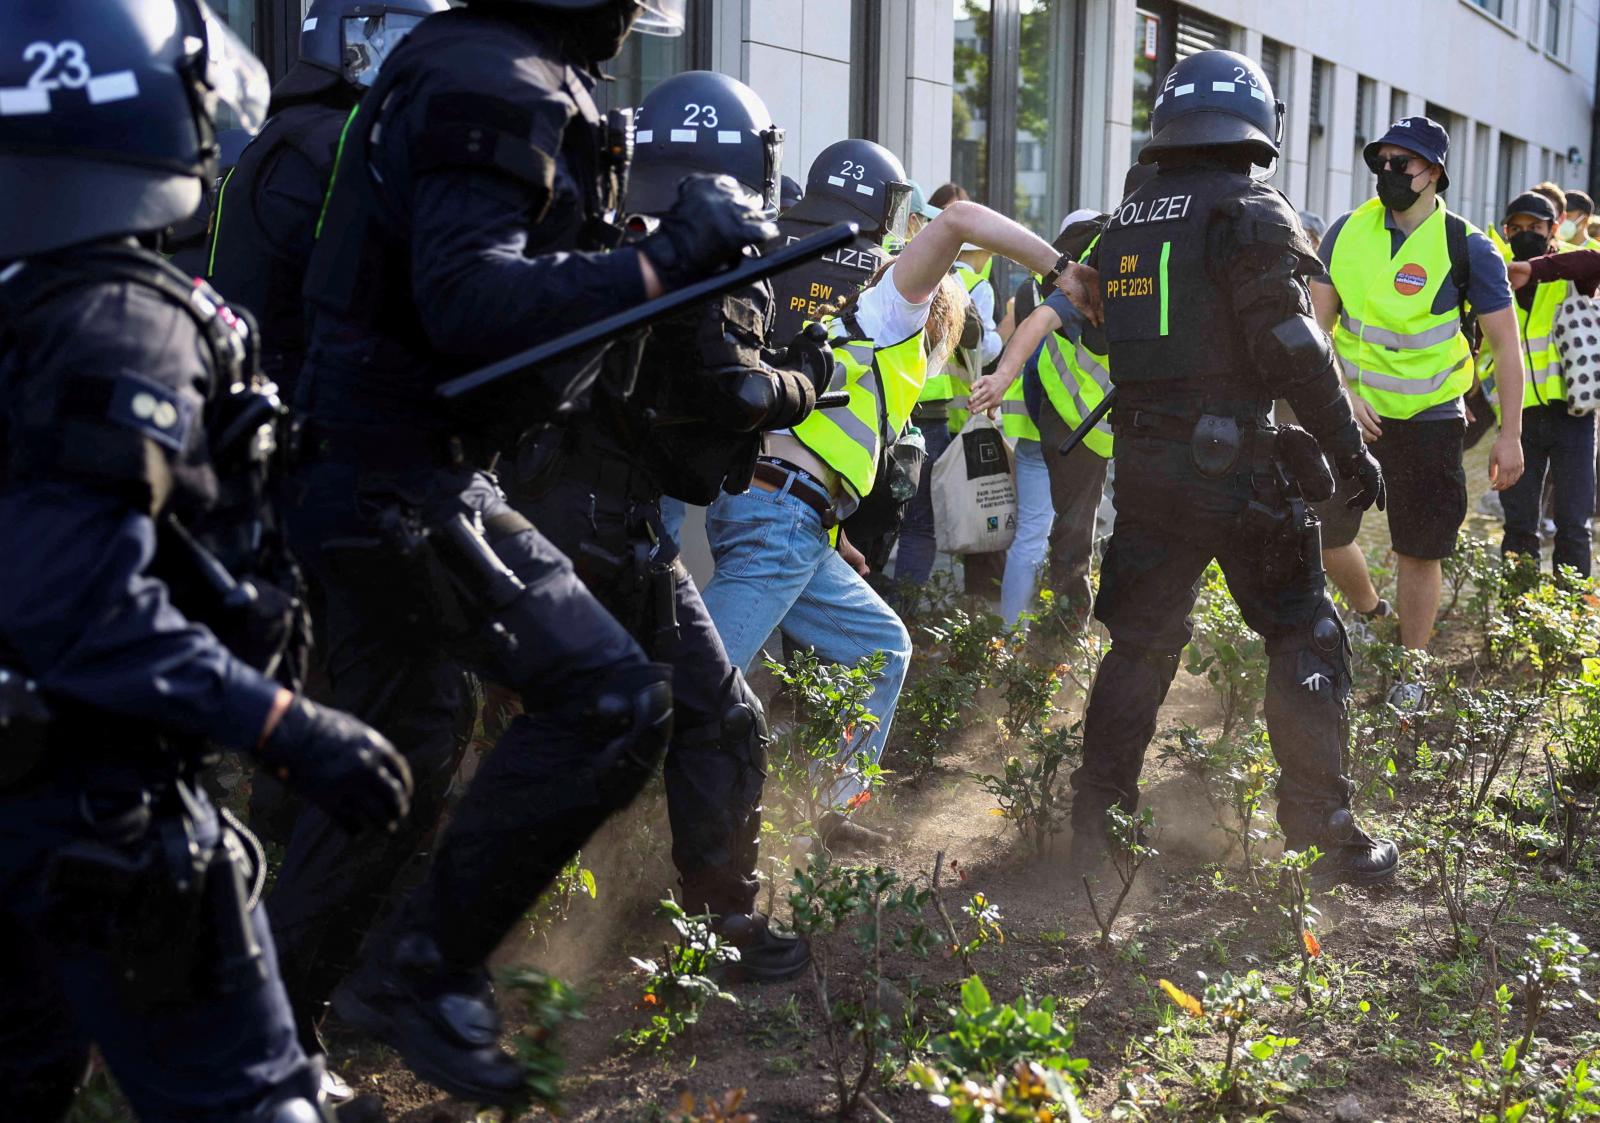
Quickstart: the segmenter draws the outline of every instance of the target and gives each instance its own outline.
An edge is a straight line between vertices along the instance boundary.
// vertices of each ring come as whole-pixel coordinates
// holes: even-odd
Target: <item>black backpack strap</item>
[[[1445,229],[1451,279],[1460,297],[1459,312],[1462,331],[1475,353],[1478,344],[1475,317],[1470,313],[1467,296],[1471,277],[1467,227],[1464,219],[1448,210],[1445,217]]]

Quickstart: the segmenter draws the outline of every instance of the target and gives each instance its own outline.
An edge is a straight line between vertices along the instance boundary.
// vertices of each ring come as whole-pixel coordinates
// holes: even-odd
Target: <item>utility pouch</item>
[[[1191,462],[1202,477],[1219,478],[1229,474],[1238,462],[1242,446],[1242,439],[1238,421],[1233,417],[1205,414],[1196,422],[1190,438]]]
[[[0,791],[5,791],[23,782],[34,773],[45,757],[52,714],[40,696],[35,682],[15,671],[0,666]]]
[[[1316,503],[1326,501],[1334,494],[1335,481],[1318,442],[1309,432],[1297,426],[1288,425],[1278,428],[1275,444],[1276,459],[1291,483],[1308,502]]]
[[[72,842],[55,852],[46,875],[47,906],[46,931],[63,946],[87,947],[107,955],[115,965],[119,992],[132,1009],[145,1010],[188,1002],[197,996],[197,962],[206,871],[213,853],[196,846],[188,823],[180,817],[164,820],[132,849],[91,838]]]

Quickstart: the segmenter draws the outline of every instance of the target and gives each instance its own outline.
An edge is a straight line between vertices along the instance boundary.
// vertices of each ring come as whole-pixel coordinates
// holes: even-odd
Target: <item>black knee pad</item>
[[[1331,690],[1334,700],[1342,706],[1348,698],[1352,684],[1350,667],[1351,653],[1344,625],[1331,601],[1324,597],[1306,625],[1268,644],[1268,654],[1275,659],[1292,658],[1296,661],[1293,673],[1297,684],[1310,693],[1319,694],[1326,688]]]
[[[627,806],[655,773],[671,736],[673,711],[671,685],[672,667],[666,664],[649,663],[617,670],[599,683],[585,705],[583,717],[593,739],[601,743],[592,766],[596,789],[606,807],[617,809]]]

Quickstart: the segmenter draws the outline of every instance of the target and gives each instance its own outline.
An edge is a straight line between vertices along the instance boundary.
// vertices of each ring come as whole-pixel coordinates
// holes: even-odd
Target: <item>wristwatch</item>
[[[1076,261],[1071,255],[1063,253],[1058,258],[1054,265],[1041,279],[1041,286],[1047,290],[1055,287],[1056,283],[1062,274],[1066,272]]]

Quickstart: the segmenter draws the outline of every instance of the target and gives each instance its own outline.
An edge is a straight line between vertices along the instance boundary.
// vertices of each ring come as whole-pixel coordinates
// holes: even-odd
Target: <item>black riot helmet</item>
[[[12,259],[110,236],[157,232],[191,215],[201,203],[204,185],[214,179],[217,150],[215,116],[219,103],[230,106],[242,128],[258,129],[267,109],[269,86],[267,72],[235,35],[199,0],[17,0],[0,6],[0,52],[0,222],[0,259]]]
[[[658,216],[669,211],[676,200],[680,181],[691,174],[728,174],[749,192],[762,198],[768,213],[777,213],[784,135],[755,91],[732,77],[696,69],[665,80],[647,95],[636,115],[633,159],[630,167],[625,212]]]
[[[810,166],[804,196],[790,212],[795,219],[821,223],[852,220],[860,226],[862,236],[875,242],[888,238],[903,240],[907,235],[912,188],[900,160],[885,147],[863,139],[847,139],[827,146]]]
[[[449,9],[445,0],[314,0],[302,23],[298,64],[335,74],[351,87],[370,88],[387,55],[427,16]]]
[[[1157,94],[1151,113],[1152,138],[1139,153],[1139,163],[1156,163],[1165,152],[1230,147],[1244,149],[1254,163],[1265,167],[1280,155],[1285,108],[1275,97],[1269,80],[1258,63],[1236,52],[1209,49],[1187,57],[1173,66]]]

